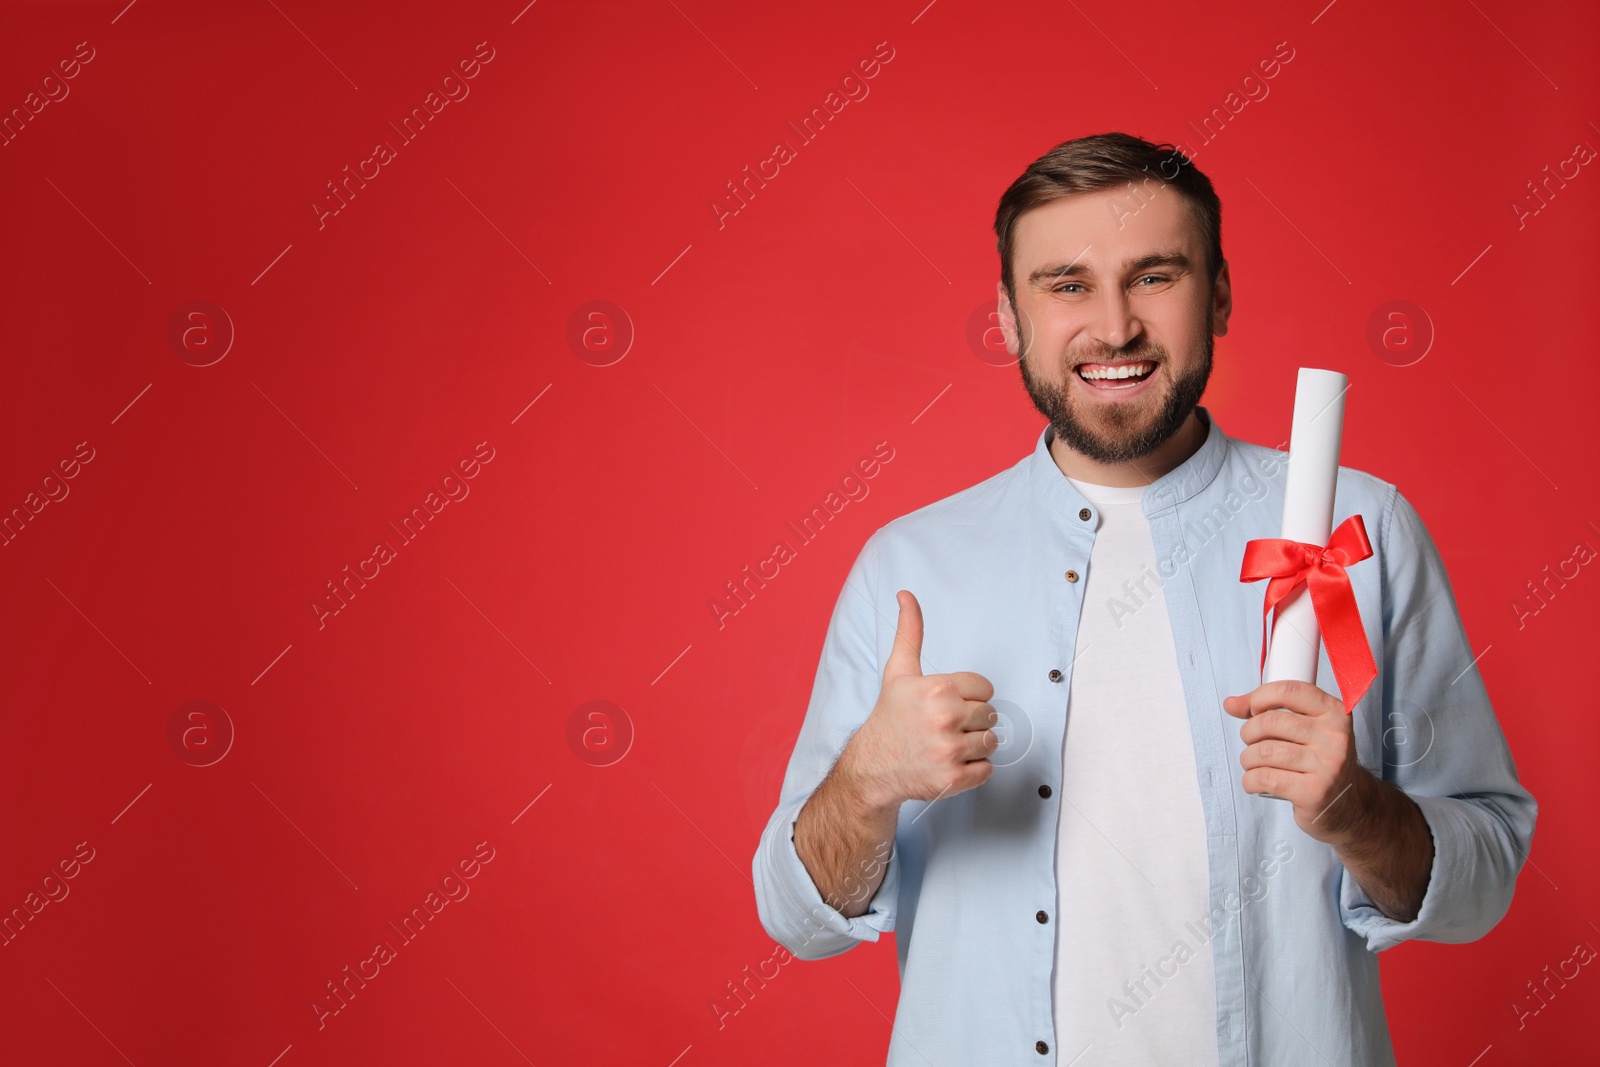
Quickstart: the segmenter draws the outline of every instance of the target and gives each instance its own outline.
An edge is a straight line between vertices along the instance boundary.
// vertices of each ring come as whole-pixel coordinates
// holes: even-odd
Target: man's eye
[[[1158,284],[1169,280],[1166,276],[1153,274],[1141,277],[1138,281],[1155,280]]]
[[[1071,288],[1075,287],[1080,289],[1082,288],[1081,283],[1076,283],[1068,282],[1054,288],[1053,291],[1058,292],[1064,292]]]

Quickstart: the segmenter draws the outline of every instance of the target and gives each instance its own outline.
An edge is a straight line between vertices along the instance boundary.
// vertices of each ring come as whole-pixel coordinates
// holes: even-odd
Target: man
[[[1233,306],[1216,192],[1183,154],[1114,132],[1063,143],[1032,164],[1000,199],[998,315],[1030,396],[1048,422],[1030,456],[986,481],[890,522],[867,539],[833,611],[809,708],[753,867],[759,916],[768,932],[801,959],[823,959],[894,930],[902,987],[889,1064],[1393,1065],[1375,953],[1411,938],[1463,943],[1484,935],[1505,914],[1535,826],[1536,802],[1519,780],[1457,613],[1447,573],[1421,518],[1391,483],[1346,467],[1339,474],[1333,524],[1361,515],[1374,553],[1347,570],[1378,676],[1348,715],[1324,651],[1315,683],[1259,683],[1264,586],[1239,580],[1245,542],[1280,535],[1286,454],[1227,437],[1199,401]]]

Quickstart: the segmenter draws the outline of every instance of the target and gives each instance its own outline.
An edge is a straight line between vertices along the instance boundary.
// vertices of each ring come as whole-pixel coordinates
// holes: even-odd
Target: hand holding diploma
[[[1335,372],[1301,367],[1298,378],[1281,538],[1252,540],[1246,547],[1240,581],[1270,579],[1263,602],[1263,685],[1247,695],[1226,698],[1224,711],[1248,720],[1240,732],[1248,747],[1239,757],[1246,770],[1242,783],[1246,791],[1293,802],[1297,822],[1309,835],[1325,841],[1337,836],[1345,821],[1364,809],[1365,796],[1355,796],[1343,815],[1328,812],[1352,787],[1372,785],[1373,779],[1358,763],[1349,712],[1365,693],[1377,673],[1345,568],[1372,555],[1360,515],[1351,515],[1336,531],[1331,530],[1347,378]],[[1321,642],[1326,633],[1329,656],[1344,702],[1314,686]],[[1266,645],[1265,614],[1272,612],[1270,651]]]
[[[1359,764],[1352,722],[1343,702],[1307,681],[1279,680],[1265,683],[1248,694],[1225,697],[1222,708],[1230,715],[1245,720],[1239,734],[1247,746],[1240,756],[1244,790],[1292,802],[1296,824],[1313,839],[1336,845],[1347,839],[1354,823],[1371,807],[1371,791],[1378,781]]]

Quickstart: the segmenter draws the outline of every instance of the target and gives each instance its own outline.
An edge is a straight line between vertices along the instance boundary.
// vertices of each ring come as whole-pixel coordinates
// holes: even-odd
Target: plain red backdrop
[[[1599,936],[1594,849],[1593,567],[1518,615],[1526,584],[1599,540],[1593,419],[1597,195],[1592,164],[1533,199],[1527,185],[1599,140],[1594,10],[1506,3],[1083,4],[827,3],[772,9],[720,0],[352,5],[287,1],[10,4],[0,15],[0,109],[25,108],[0,147],[5,342],[0,509],[39,507],[0,552],[5,612],[2,909],[63,889],[0,948],[3,1060],[83,1064],[593,1063],[604,1064],[882,1063],[898,991],[892,938],[825,962],[791,963],[719,1027],[713,1002],[774,949],[756,916],[749,865],[806,706],[826,624],[847,567],[877,526],[1016,463],[1043,428],[1016,374],[970,339],[998,273],[990,220],[1000,191],[1055,142],[1109,129],[1185,144],[1220,191],[1237,308],[1204,402],[1231,435],[1272,445],[1286,441],[1296,366],[1330,367],[1351,376],[1343,462],[1397,483],[1439,543],[1519,771],[1541,803],[1535,842],[1509,915],[1471,945],[1406,944],[1382,956],[1388,1013],[1403,1064],[1567,1063],[1586,1046],[1600,978],[1585,969],[1517,1027],[1528,984]],[[779,576],[720,628],[712,602],[882,440],[896,457]],[[460,493],[333,615],[311,606],[441,485]],[[809,143],[791,129],[876,51],[893,53]],[[398,953],[320,1025],[316,1001],[386,938]],[[336,213],[312,206],[382,139],[397,151]],[[740,206],[726,189],[784,140],[795,154]],[[387,124],[462,86],[409,144]],[[1375,313],[1410,302],[1391,347],[1368,341]],[[412,944],[388,927],[431,898],[439,910]],[[94,854],[69,880],[44,880],[83,841]],[[1245,81],[1283,42],[1294,55],[1270,80]],[[83,42],[94,55],[68,80],[45,81]],[[442,881],[477,849],[493,855],[469,881]],[[442,82],[476,51],[493,54],[469,82]],[[443,480],[478,448],[493,455],[469,480]],[[594,699],[617,705],[609,721],[573,716]],[[94,458],[47,482],[82,442]]]

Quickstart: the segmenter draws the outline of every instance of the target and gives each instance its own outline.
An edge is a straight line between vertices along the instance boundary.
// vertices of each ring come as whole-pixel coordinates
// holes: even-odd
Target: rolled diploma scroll
[[[1327,545],[1331,533],[1340,451],[1347,375],[1333,371],[1302,367],[1298,372],[1285,493],[1281,538],[1316,545]],[[1302,583],[1275,607],[1262,681],[1297,680],[1315,683],[1321,642],[1318,624],[1306,584]],[[1267,792],[1256,795],[1283,799]]]

